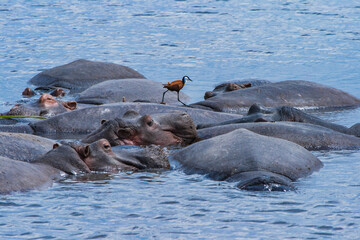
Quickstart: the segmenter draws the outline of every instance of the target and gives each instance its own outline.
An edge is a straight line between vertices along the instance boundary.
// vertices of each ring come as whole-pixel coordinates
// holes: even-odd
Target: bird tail
[[[169,81],[168,84],[163,84],[163,88],[166,88],[170,86],[170,85]]]

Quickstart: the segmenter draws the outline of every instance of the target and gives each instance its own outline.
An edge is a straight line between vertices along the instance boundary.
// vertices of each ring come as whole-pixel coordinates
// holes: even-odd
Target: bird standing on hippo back
[[[163,95],[162,99],[161,104],[165,104],[164,101],[165,94],[170,90],[171,91],[176,91],[177,93],[177,95],[178,101],[182,103],[183,105],[188,106],[188,105],[181,101],[179,97],[179,92],[185,85],[188,80],[191,81],[193,81],[187,76],[185,76],[181,79],[183,80],[176,80],[170,83],[169,81],[168,84],[164,84],[163,88],[167,88],[167,89],[163,94]]]

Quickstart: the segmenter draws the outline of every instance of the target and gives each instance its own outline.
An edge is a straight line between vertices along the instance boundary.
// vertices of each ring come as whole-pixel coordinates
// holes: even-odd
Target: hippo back
[[[284,176],[294,181],[299,178],[304,177],[319,169],[323,166],[320,160],[302,147],[294,143],[284,140],[260,135],[244,129],[240,129],[206,140],[191,145],[175,153],[172,157],[182,164],[186,173],[200,173],[207,174],[212,178],[218,180],[225,180],[234,175],[245,172],[258,171],[265,171]]]
[[[16,160],[31,162],[37,158],[41,156],[52,149],[55,141],[49,139],[34,135],[30,134],[18,133],[14,133],[0,132],[0,156],[7,157]]]
[[[182,107],[170,106],[160,104],[142,103],[119,103],[115,104],[109,104],[98,106],[94,106],[76,110],[70,112],[57,115],[48,119],[29,124],[36,133],[53,133],[57,132],[62,133],[90,133],[99,127],[102,120],[108,120],[123,116],[128,110],[133,110],[137,112],[141,115],[157,113],[168,113],[176,110],[184,112],[190,115],[195,124],[207,122],[221,122],[226,120],[238,118],[240,115],[220,113],[198,109]]]
[[[100,62],[96,62],[80,59],[67,64],[52,68],[41,72],[28,81],[30,83],[37,86],[45,86],[62,87],[70,89],[85,89],[97,83],[108,80],[113,79],[136,78],[145,78],[143,75],[132,69],[128,67],[117,64],[112,63]]]
[[[14,160],[4,157],[0,157],[0,194],[5,194],[16,191],[21,191],[38,190],[45,189],[51,186],[54,180],[61,176],[59,171],[49,166],[43,165],[33,164],[25,162]]]
[[[286,81],[263,85],[256,87],[252,87],[229,92],[222,93],[203,101],[192,104],[191,106],[211,109],[216,111],[242,113],[249,107],[255,103],[259,104],[265,107],[292,106],[292,107],[311,108],[324,109],[350,107],[358,107],[360,104],[360,99],[340,90],[316,83],[307,81],[294,80],[292,81]]]
[[[97,84],[92,86],[84,91],[80,93],[79,97],[77,98],[77,102],[81,103],[92,104],[104,104],[120,102],[124,101],[129,102],[139,101],[146,102],[159,103],[161,102],[163,93],[166,89],[164,89],[162,83],[146,79],[122,79],[121,81],[117,80],[110,80],[103,82]],[[174,92],[168,92],[165,96],[165,103],[178,103],[177,98],[177,94]],[[190,98],[185,94],[180,91],[180,97],[183,101],[187,102]]]
[[[259,122],[255,123],[251,122],[252,123],[246,123],[230,124],[222,126],[217,126],[198,130],[198,138],[206,139],[233,131],[237,129],[243,128],[262,135],[284,139],[298,144],[309,150],[347,149],[360,149],[360,138],[350,135],[338,132],[324,127],[306,123],[290,122]]]

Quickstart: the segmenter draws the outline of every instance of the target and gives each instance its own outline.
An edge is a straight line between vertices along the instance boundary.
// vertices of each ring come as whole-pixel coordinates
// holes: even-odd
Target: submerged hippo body
[[[191,104],[191,106],[206,109],[211,109],[215,111],[235,113],[242,113],[253,104],[257,103],[265,107],[269,107],[288,106],[306,108],[326,109],[350,107],[358,107],[360,104],[360,99],[353,96],[340,90],[313,82],[295,80],[293,81],[287,81],[279,82],[227,92],[222,93],[203,101]]]
[[[7,157],[11,159],[31,162],[38,158],[44,154],[52,149],[56,141],[52,140],[38,136],[30,134],[16,133],[0,132],[0,156]]]
[[[83,139],[81,142],[90,143],[99,139],[104,138],[110,142],[112,146],[121,145],[148,145],[152,144],[164,146],[182,146],[187,145],[195,141],[197,137],[196,127],[189,115],[183,112],[164,113],[140,116],[137,112],[131,110],[125,113],[122,118],[117,118],[106,121],[107,120],[102,121],[102,125],[96,130]]]
[[[81,59],[64,65],[60,66],[49,69],[42,72],[33,77],[29,82],[30,83],[37,86],[42,86],[61,87],[69,89],[81,91],[91,86],[100,82],[112,79],[137,78],[146,78],[136,71],[128,67],[117,64],[111,63],[99,62],[95,62]]]
[[[238,123],[257,122],[272,122],[285,121],[294,122],[307,123],[320,126],[342,133],[356,136],[360,136],[360,125],[356,124],[349,128],[341,125],[332,123],[311,115],[300,110],[292,107],[286,106],[278,107],[270,111],[261,109],[256,103],[249,108],[248,115],[237,119],[233,119],[218,123],[212,123],[202,124],[197,126],[198,129],[217,126],[222,126],[230,124]]]
[[[259,185],[262,190],[264,186],[273,186],[279,190],[293,187],[291,182],[309,175],[313,172],[318,170],[323,166],[322,162],[304,148],[294,143],[284,140],[260,135],[244,129],[239,129],[229,133],[195,143],[174,153],[172,157],[177,161],[181,163],[182,169],[189,174],[205,174],[212,179],[238,182],[237,186],[242,189],[256,189]]]
[[[130,164],[140,170],[151,169],[170,169],[170,165],[168,159],[168,154],[161,146],[149,145],[151,146],[139,147],[134,147],[130,148],[122,146],[116,146],[112,148],[117,157],[124,163]]]
[[[241,128],[246,129],[261,135],[280,138],[296,143],[309,150],[323,150],[334,149],[338,150],[343,149],[360,149],[360,138],[350,135],[342,133],[320,126],[306,123],[290,122],[252,122],[250,123],[242,123],[222,125],[198,130],[198,137],[201,139],[207,139],[233,131]]]
[[[190,108],[147,103],[119,103],[117,104],[109,104],[98,106],[94,106],[77,110],[54,116],[48,119],[42,120],[35,123],[31,123],[28,127],[22,127],[21,131],[31,131],[39,134],[46,133],[89,133],[99,128],[101,120],[110,120],[124,115],[127,111],[132,110],[136,111],[141,115],[157,113],[167,113],[175,111],[181,111],[189,114],[195,124],[210,122],[220,122],[231,119],[236,119],[240,115],[221,113],[216,113],[216,112]],[[17,131],[13,128],[7,129],[2,126],[2,131]]]
[[[273,82],[271,82],[267,80],[253,79],[245,79],[243,80],[236,80],[228,82],[222,83],[216,86],[213,91],[209,91],[205,93],[204,98],[205,100],[212,97],[225,92],[229,92],[237,90],[246,88],[259,86],[272,83]]]
[[[36,101],[31,103],[25,104],[18,104],[13,107],[10,111],[2,115],[29,116],[52,116],[57,114],[62,113],[76,109],[77,105],[76,101],[59,101],[55,99],[52,95],[48,94],[44,94]]]
[[[0,157],[0,193],[4,194],[17,191],[42,190],[52,186],[53,182],[61,178],[65,173],[74,174],[82,172],[90,172],[90,170],[82,160],[76,150],[67,145],[63,145],[52,150],[30,163],[11,159],[3,157]]]
[[[0,156],[0,194],[7,194],[13,192],[35,190],[43,190],[48,188],[52,186],[53,182],[61,177],[61,172],[51,166],[45,165],[31,164],[31,163],[14,160],[4,157]]]
[[[159,82],[152,81],[147,79],[122,79],[121,81],[115,80],[110,80],[103,82],[97,84],[92,86],[81,93],[77,99],[77,102],[81,103],[92,104],[104,104],[120,102],[124,101],[129,102],[140,101],[145,102],[160,103],[162,99],[162,95],[164,91],[163,84]],[[174,92],[169,92],[165,97],[165,103],[178,103],[177,98],[177,94]],[[187,95],[183,93],[180,93],[181,97],[185,102],[189,99]]]

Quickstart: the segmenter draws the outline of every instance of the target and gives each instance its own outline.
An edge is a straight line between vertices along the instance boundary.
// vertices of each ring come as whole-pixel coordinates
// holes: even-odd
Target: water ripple
[[[47,0],[40,2],[3,0],[0,5],[0,22],[2,47],[0,51],[1,92],[0,111],[5,111],[22,99],[21,92],[28,86],[27,81],[40,71],[73,61],[78,58],[119,63],[132,67],[151,79],[166,82],[188,74],[195,81],[183,90],[195,102],[203,99],[204,92],[210,90],[218,83],[237,78],[259,78],[277,81],[291,79],[304,79],[333,86],[360,97],[360,73],[358,65],[360,55],[358,11],[360,7],[356,1],[280,1],[276,2],[260,1],[147,1],[94,1],[62,0],[56,3]],[[186,175],[178,170],[144,173],[96,174],[66,178],[47,191],[12,194],[0,197],[0,238],[63,239],[100,239],[104,238],[157,239],[193,238],[198,239],[248,239],[309,238],[357,239],[359,235],[359,186],[360,156],[359,151],[329,151],[314,153],[326,164],[320,171],[295,183],[298,190],[294,192],[248,192],[239,190],[231,183],[212,181],[201,175]],[[339,112],[327,113],[320,116],[333,122],[350,126],[358,121],[360,114],[359,109]]]

